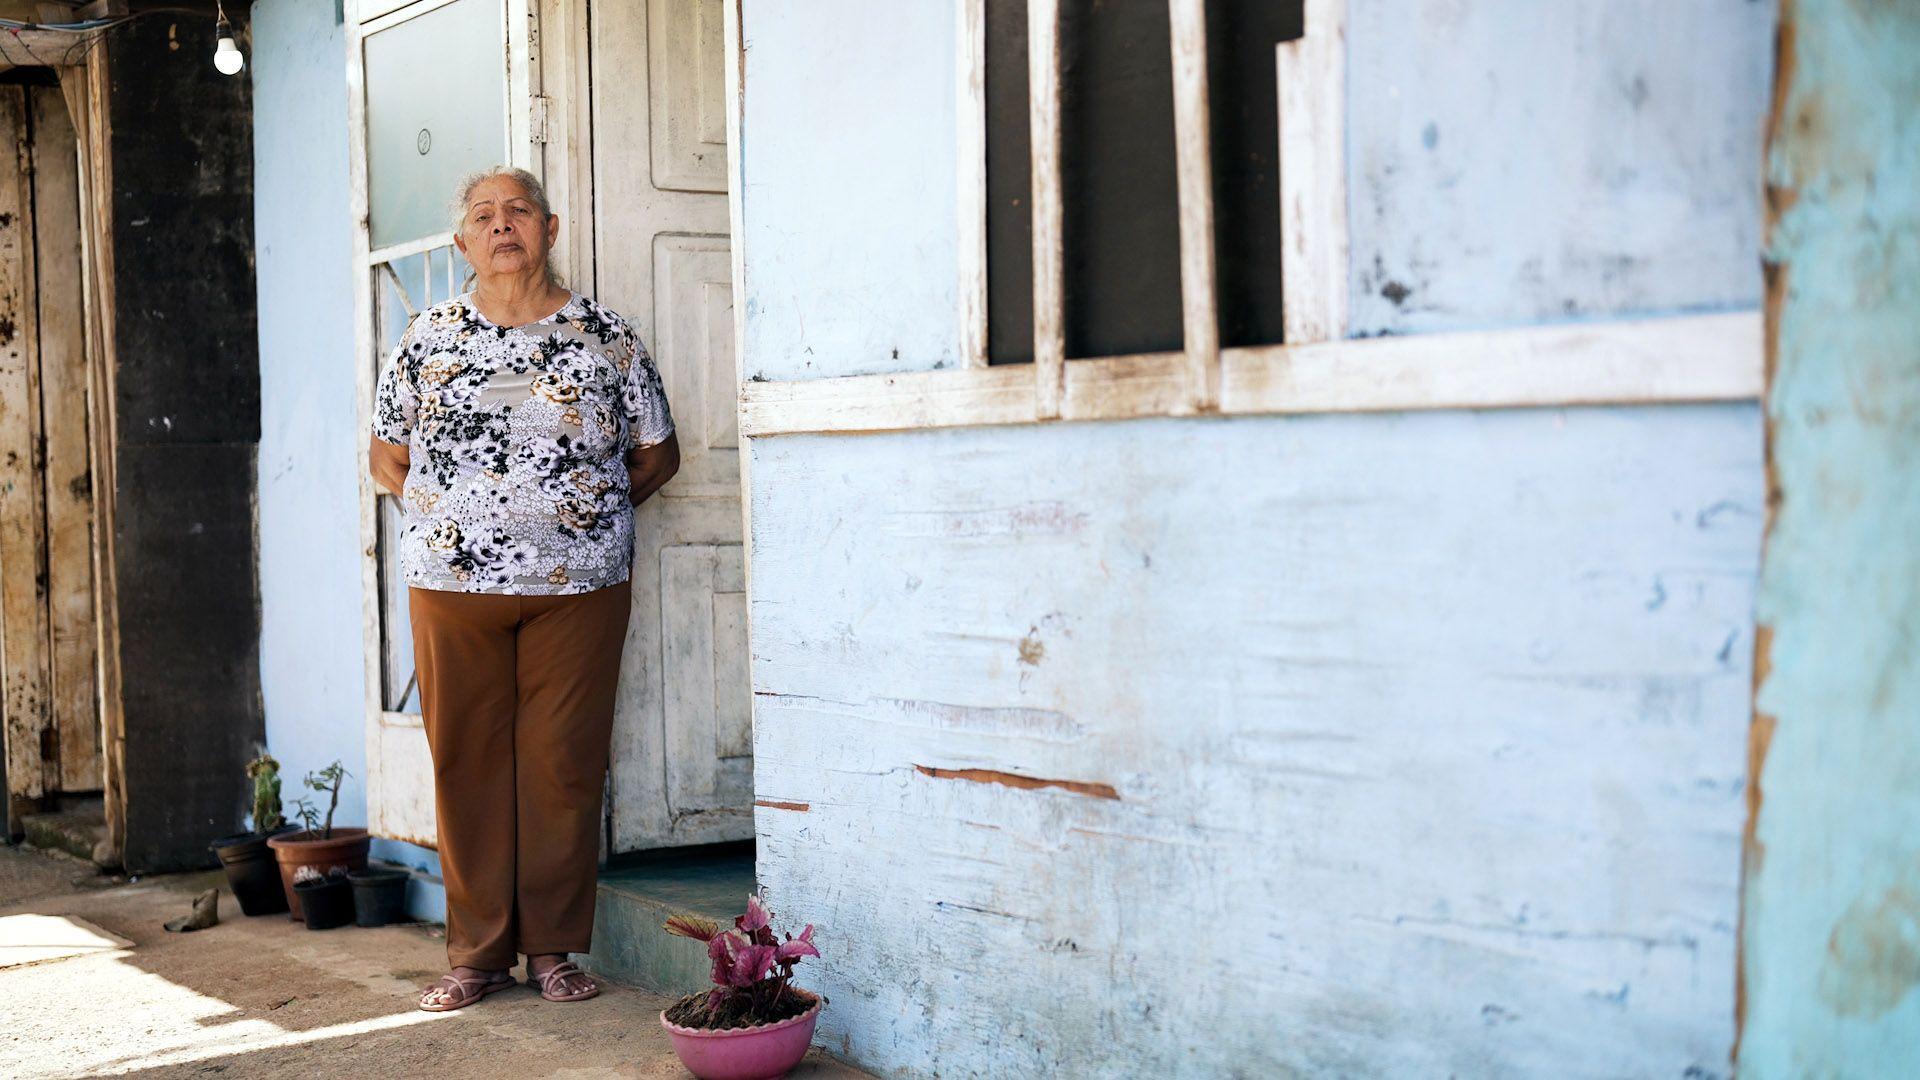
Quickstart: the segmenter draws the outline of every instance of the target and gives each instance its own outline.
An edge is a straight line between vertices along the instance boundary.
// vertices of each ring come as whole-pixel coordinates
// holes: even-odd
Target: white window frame
[[[1058,141],[1058,0],[1030,0],[1029,28],[1034,231],[1035,363],[989,367],[986,362],[985,0],[958,0],[959,355],[963,365],[947,370],[740,383],[740,432],[743,437],[1162,416],[1614,405],[1758,400],[1765,386],[1762,320],[1758,310],[1494,330],[1349,339],[1345,83],[1347,0],[1305,0],[1305,36],[1277,46],[1284,344],[1220,348],[1215,311],[1203,0],[1168,0],[1173,46],[1184,344],[1182,351],[1075,360],[1064,357]],[[730,185],[737,323],[745,298],[739,135],[743,91],[739,0],[727,0]]]

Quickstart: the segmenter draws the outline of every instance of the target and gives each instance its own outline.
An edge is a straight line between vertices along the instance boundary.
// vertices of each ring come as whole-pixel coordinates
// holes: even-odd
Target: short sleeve
[[[372,435],[390,444],[408,445],[417,415],[418,397],[414,386],[406,371],[405,358],[413,330],[411,323],[400,341],[388,355],[381,369],[376,386]]]
[[[674,433],[674,426],[661,378],[655,365],[644,345],[630,327],[623,322],[619,333],[619,347],[629,356],[622,391],[622,404],[630,434],[629,448],[642,449],[662,443]]]

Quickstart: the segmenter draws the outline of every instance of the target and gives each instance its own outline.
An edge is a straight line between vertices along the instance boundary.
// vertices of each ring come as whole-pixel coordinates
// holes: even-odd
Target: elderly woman
[[[608,764],[616,682],[629,611],[634,506],[659,489],[679,467],[672,421],[656,367],[626,319],[558,282],[548,259],[559,225],[535,176],[503,167],[464,179],[454,202],[455,243],[474,269],[474,288],[416,316],[380,370],[370,447],[371,472],[378,483],[400,496],[407,520],[400,544],[425,725],[435,773],[439,850],[446,891],[449,974],[422,992],[420,1007],[434,1012],[460,1008],[511,985],[516,954],[525,954],[528,980],[549,1001],[578,1001],[600,990],[567,956],[590,949],[604,778]]]

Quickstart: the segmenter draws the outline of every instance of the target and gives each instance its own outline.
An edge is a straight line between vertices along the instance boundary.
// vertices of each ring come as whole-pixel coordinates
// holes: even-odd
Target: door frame
[[[355,437],[359,489],[365,752],[368,829],[371,834],[437,849],[432,785],[409,782],[421,775],[431,776],[430,757],[420,716],[385,708],[385,640],[382,634],[379,490],[372,480],[366,439]],[[368,36],[446,6],[456,0],[348,0],[346,17],[350,194],[355,342],[356,432],[370,432],[377,375],[385,350],[379,334],[380,297],[388,264],[395,259],[451,246],[451,231],[379,249],[371,247],[364,45]],[[507,142],[503,150],[508,165],[540,172],[541,101],[538,97],[535,0],[493,0],[500,5],[505,46]],[[402,762],[412,764],[404,773],[388,766]]]

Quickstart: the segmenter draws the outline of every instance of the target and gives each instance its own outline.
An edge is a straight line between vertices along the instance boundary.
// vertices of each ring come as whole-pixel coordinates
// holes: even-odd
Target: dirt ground
[[[147,1076],[464,1077],[686,1078],[656,1018],[667,999],[608,982],[600,997],[577,1003],[546,1003],[529,987],[510,988],[464,1009],[434,1015],[414,1008],[417,991],[446,970],[440,928],[418,925],[309,931],[284,916],[244,917],[228,892],[221,895],[221,925],[187,934],[163,931],[165,920],[188,912],[194,894],[224,880],[219,871],[128,880],[103,877],[81,860],[26,849],[0,846],[0,916],[27,913],[74,915],[133,942],[130,948],[0,970],[0,1077],[37,1078],[127,1075]],[[848,1080],[868,1076],[813,1051],[793,1080]]]

